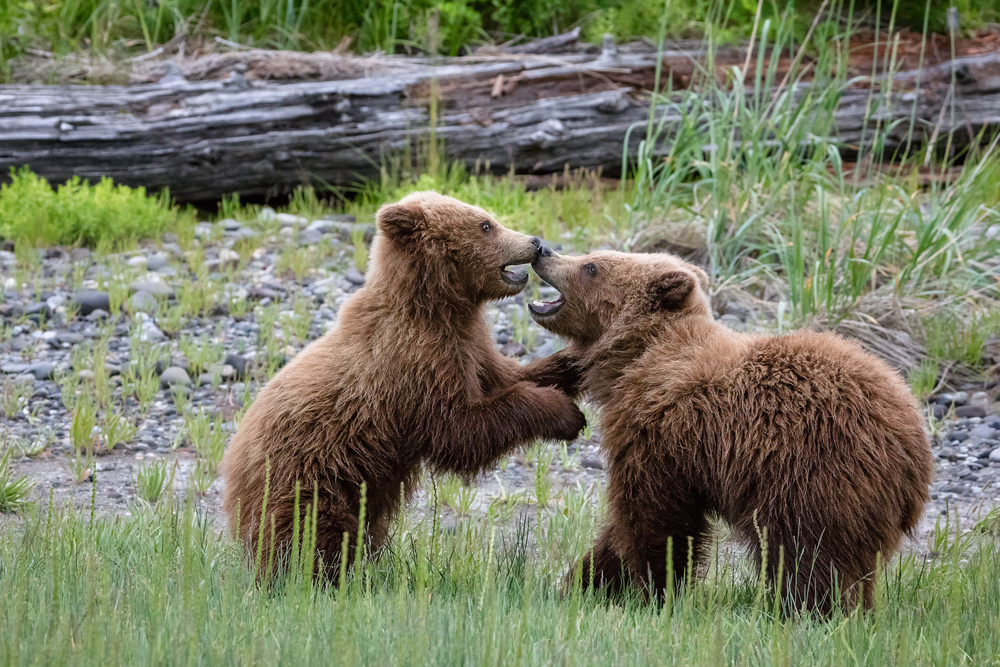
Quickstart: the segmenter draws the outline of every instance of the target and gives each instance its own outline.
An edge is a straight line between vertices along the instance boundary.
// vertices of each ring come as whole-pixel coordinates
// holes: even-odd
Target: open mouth
[[[529,309],[534,315],[542,317],[553,315],[564,305],[564,297],[560,294],[557,299],[550,301],[541,301],[539,300],[533,301],[528,305]]]
[[[513,286],[521,286],[527,283],[528,275],[526,270],[519,270],[519,266],[527,266],[523,264],[512,265],[507,265],[501,268],[501,276],[506,283]]]

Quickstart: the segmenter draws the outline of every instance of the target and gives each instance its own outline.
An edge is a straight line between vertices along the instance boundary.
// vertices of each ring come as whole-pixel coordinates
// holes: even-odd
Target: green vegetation
[[[202,43],[217,37],[243,45],[285,49],[333,49],[349,38],[358,52],[383,51],[393,53],[412,49],[455,55],[468,47],[491,40],[502,41],[518,36],[544,37],[582,25],[585,38],[597,42],[606,31],[621,39],[654,37],[665,13],[671,37],[697,37],[711,31],[728,40],[748,37],[757,8],[752,0],[411,0],[364,0],[356,3],[339,0],[264,0],[252,3],[239,0],[173,0],[121,2],[110,0],[48,0],[32,2],[5,0],[0,3],[0,62],[32,50],[42,50],[60,56],[83,50],[104,54],[145,53],[181,35]],[[895,7],[895,24],[921,30],[926,15],[931,31],[945,32],[947,4],[956,5],[965,29],[1000,20],[1000,11],[993,0],[956,0],[952,3],[857,0],[853,7],[854,14],[874,23],[876,18],[886,19]],[[762,18],[775,20],[790,7],[798,10],[797,27],[803,34],[821,3],[817,0],[801,0],[797,3],[766,2]],[[0,77],[9,72],[9,65],[0,65]]]
[[[0,455],[0,513],[9,513],[18,512],[30,504],[29,495],[36,484],[24,476],[17,475],[10,464],[13,452],[9,444],[5,433],[4,441]]]
[[[0,238],[13,239],[16,243],[41,246],[61,244],[70,245],[84,245],[109,251],[132,247],[140,240],[155,237],[186,222],[185,217],[171,206],[167,190],[154,197],[147,196],[144,189],[113,184],[107,177],[94,186],[76,177],[54,190],[46,180],[24,168],[10,172],[10,182],[0,185]]]
[[[289,575],[259,586],[239,549],[197,506],[215,480],[233,415],[194,406],[175,388],[174,407],[185,424],[175,444],[195,451],[184,481],[192,497],[178,505],[173,482],[177,469],[161,459],[143,463],[134,478],[138,501],[129,516],[101,517],[23,501],[31,489],[10,468],[10,452],[39,453],[57,437],[50,431],[32,443],[12,443],[0,460],[0,511],[21,510],[0,532],[0,663],[251,664],[337,662],[383,664],[441,662],[471,664],[747,663],[982,664],[1000,656],[1000,516],[994,511],[968,533],[944,516],[927,544],[890,565],[879,583],[874,611],[837,613],[829,620],[783,613],[744,560],[719,552],[701,579],[657,607],[636,596],[613,604],[572,589],[562,595],[562,575],[591,544],[601,512],[600,492],[558,484],[557,474],[574,466],[582,451],[536,445],[521,454],[534,473],[528,489],[486,500],[477,488],[452,475],[426,482],[429,512],[400,516],[387,552],[374,561],[364,556],[337,587],[316,579],[309,550],[294,554]],[[479,168],[445,164],[434,146],[387,162],[381,179],[349,193],[299,189],[282,210],[309,219],[345,212],[368,224],[378,206],[416,189],[436,189],[495,211],[505,224],[576,252],[604,246],[633,250],[672,250],[703,264],[712,275],[715,304],[750,303],[761,327],[776,331],[805,326],[841,330],[906,369],[914,393],[924,399],[955,377],[982,378],[1000,330],[1000,185],[999,144],[965,155],[957,178],[921,178],[949,174],[958,162],[893,146],[889,128],[873,122],[860,168],[843,165],[831,116],[844,85],[850,28],[819,22],[807,41],[801,16],[768,5],[762,12],[753,47],[761,53],[811,53],[810,65],[797,58],[787,76],[761,58],[757,70],[733,73],[749,90],[703,77],[697,93],[658,90],[650,122],[632,129],[642,145],[619,182],[570,170],[535,191],[515,176],[492,176]],[[57,189],[23,169],[0,192],[0,238],[15,240],[17,289],[42,290],[48,280],[83,285],[87,266],[64,276],[42,276],[37,247],[55,243],[93,246],[107,271],[99,280],[113,301],[112,316],[72,352],[71,368],[57,379],[72,420],[57,436],[74,447],[66,469],[76,482],[93,481],[97,453],[129,441],[161,390],[155,364],[170,360],[170,344],[144,340],[141,317],[131,317],[128,366],[121,368],[120,390],[104,363],[132,280],[142,271],[110,253],[175,230],[184,253],[168,259],[182,281],[158,306],[156,324],[177,340],[193,375],[205,372],[218,384],[224,345],[215,336],[183,336],[185,324],[222,306],[256,324],[257,348],[247,380],[229,398],[243,407],[293,350],[317,334],[318,314],[300,283],[369,262],[363,228],[344,239],[300,246],[296,234],[284,236],[273,212],[231,197],[220,203],[217,218],[234,218],[255,231],[210,270],[190,212],[174,209],[166,193],[155,197],[105,181],[93,186],[75,180]],[[146,49],[171,38],[179,25],[196,37],[220,36],[247,44],[329,47],[350,34],[365,48],[401,49],[430,23],[429,4],[367,2],[351,8],[333,3],[78,2],[6,3],[0,2],[0,48],[111,49],[133,40]],[[666,13],[646,2],[471,3],[458,0],[437,5],[442,52],[498,29],[545,34],[582,21],[589,38],[605,31],[648,34],[665,20],[672,30],[698,32],[699,21],[709,21],[708,53],[754,23],[755,3],[670,2]],[[278,302],[251,304],[231,278],[264,244],[278,248],[274,271],[289,289],[290,316]],[[27,412],[31,387],[6,379],[0,387],[0,410],[7,416]],[[512,321],[513,339],[531,345],[538,330],[523,311]],[[800,96],[764,94],[808,78],[815,83]],[[966,15],[991,16],[987,3],[968,0]],[[887,175],[872,166],[893,157],[901,168]],[[868,108],[878,110],[887,100],[873,91]],[[204,239],[221,238],[218,222]]]
[[[488,520],[461,520],[445,531],[438,511],[417,523],[398,523],[388,553],[352,564],[341,586],[328,586],[313,576],[310,553],[294,554],[287,577],[258,586],[240,550],[186,503],[177,508],[166,495],[154,509],[137,505],[129,517],[106,518],[52,508],[48,513],[32,512],[0,533],[0,595],[7,601],[0,619],[0,659],[6,664],[313,664],[331,661],[346,664],[701,664],[729,662],[756,664],[990,664],[1000,652],[1000,554],[995,545],[995,517],[987,517],[976,530],[961,536],[942,517],[926,558],[913,555],[892,563],[877,584],[876,606],[870,613],[837,612],[828,620],[782,613],[772,594],[742,562],[717,554],[705,581],[692,581],[663,605],[650,605],[637,596],[611,604],[581,592],[579,583],[561,595],[563,570],[587,547],[594,527],[592,504],[581,502],[576,493],[540,510],[537,526],[518,521],[513,531]],[[165,485],[166,472],[158,468],[150,492]]]

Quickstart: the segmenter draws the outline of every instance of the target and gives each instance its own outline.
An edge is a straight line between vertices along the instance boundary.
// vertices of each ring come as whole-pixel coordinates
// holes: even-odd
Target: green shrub
[[[170,205],[169,193],[165,190],[156,196],[147,196],[145,189],[116,185],[107,177],[94,186],[76,177],[54,190],[47,181],[25,168],[10,172],[10,183],[0,186],[0,237],[32,245],[80,245],[110,249],[127,248],[142,239],[156,237],[179,220],[178,212]]]

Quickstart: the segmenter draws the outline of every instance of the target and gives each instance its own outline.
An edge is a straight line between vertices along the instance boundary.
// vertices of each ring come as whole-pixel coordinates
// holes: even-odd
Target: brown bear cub
[[[494,465],[499,458],[536,438],[574,440],[586,421],[564,389],[571,378],[558,355],[523,366],[497,353],[481,311],[485,302],[519,294],[527,283],[527,275],[507,268],[535,260],[541,241],[505,228],[484,210],[432,192],[419,192],[380,209],[367,283],[342,306],[337,326],[301,352],[265,386],[245,416],[230,443],[223,464],[226,483],[224,505],[233,533],[255,553],[261,526],[265,488],[268,484],[261,563],[267,563],[273,546],[278,559],[288,552],[293,536],[296,484],[301,487],[301,513],[318,489],[316,549],[331,576],[336,575],[345,530],[356,542],[363,482],[366,486],[365,540],[368,548],[378,551],[399,508],[402,484],[409,494],[425,461],[432,469],[470,476]]]
[[[690,561],[697,567],[705,554],[709,515],[721,517],[750,548],[760,567],[762,534],[766,531],[768,575],[773,582],[782,559],[785,603],[825,611],[838,603],[871,605],[878,556],[888,559],[922,515],[934,466],[922,419],[907,386],[893,370],[854,343],[829,333],[799,332],[779,337],[736,333],[713,321],[707,294],[707,274],[674,256],[600,252],[578,257],[559,256],[545,246],[533,266],[540,277],[562,293],[556,301],[529,305],[536,323],[572,341],[566,351],[582,369],[581,388],[601,406],[602,445],[609,462],[607,525],[581,567],[584,580],[619,592],[630,579],[659,594],[667,584],[668,539],[677,584]]]

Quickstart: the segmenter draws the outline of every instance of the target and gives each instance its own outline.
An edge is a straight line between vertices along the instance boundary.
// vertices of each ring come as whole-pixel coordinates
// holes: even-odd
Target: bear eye
[[[596,276],[597,270],[597,266],[593,263],[587,263],[583,268],[586,273],[591,277]]]
[[[489,221],[485,221],[481,223],[481,229],[485,232],[490,232],[492,228],[492,226],[490,222]]]

